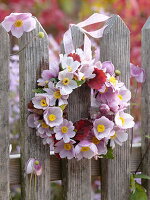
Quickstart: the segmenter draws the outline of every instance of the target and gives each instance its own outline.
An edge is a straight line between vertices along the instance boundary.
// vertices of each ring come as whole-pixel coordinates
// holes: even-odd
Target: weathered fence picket
[[[142,87],[142,99],[141,106],[142,104],[141,115],[141,119],[142,143],[142,154],[144,157],[144,155],[146,151],[146,156],[145,156],[143,161],[142,168],[143,173],[150,176],[150,139],[146,138],[146,136],[150,136],[150,93],[150,18],[148,18],[148,19],[143,27],[142,32],[142,66],[145,70],[146,76],[146,80]],[[147,191],[149,199],[150,199],[150,181],[148,180],[143,180],[143,184],[145,187]]]
[[[116,146],[115,151],[115,160],[109,160],[101,159],[101,168],[102,190],[102,200],[115,200],[128,199],[129,195],[129,181],[130,173],[129,175],[130,169],[130,145],[129,147],[130,140],[128,140],[122,147]],[[104,32],[103,37],[100,42],[101,61],[111,60],[115,67],[121,71],[121,78],[129,88],[129,75],[130,55],[129,38],[129,34],[130,34],[128,29],[120,17],[115,15],[108,21],[108,25]]]
[[[50,199],[50,162],[49,147],[43,145],[41,140],[36,136],[36,131],[28,127],[27,122],[27,118],[29,114],[28,109],[27,111],[27,106],[34,94],[32,90],[36,87],[36,83],[37,79],[41,76],[41,71],[49,68],[49,58],[48,43],[48,39],[47,35],[37,20],[36,29],[29,33],[25,33],[22,37],[19,42],[19,48],[22,49],[27,44],[26,48],[19,54],[20,76],[20,103],[21,121],[20,125],[21,137],[21,167],[22,183],[21,181],[22,187],[22,200],[30,200],[29,197],[35,200],[43,200]],[[42,162],[43,172],[41,176],[37,178],[36,191],[35,189],[34,178],[32,181],[32,185],[30,190],[30,176],[25,175],[25,164],[28,160],[28,159],[32,157],[38,159]],[[45,37],[41,39],[38,36],[38,32],[40,31],[44,32]]]
[[[9,89],[9,55],[10,43],[8,33],[4,30],[2,26],[0,24],[0,131],[1,129],[0,136],[0,200],[9,199],[9,117],[8,119],[9,113],[8,99]]]
[[[107,160],[103,159],[95,160],[90,160],[84,159],[80,161],[73,159],[69,161],[65,159],[61,160],[57,159],[54,155],[49,156],[49,147],[43,145],[41,140],[36,136],[36,132],[27,126],[27,118],[29,114],[27,106],[34,94],[32,91],[36,86],[36,81],[40,76],[42,70],[50,68],[49,67],[48,37],[38,21],[36,29],[29,33],[25,33],[19,40],[19,48],[23,50],[19,53],[20,71],[20,104],[21,114],[20,118],[21,146],[21,157],[11,156],[9,164],[9,135],[8,112],[9,60],[9,51],[10,47],[9,36],[0,24],[0,129],[2,130],[0,134],[0,200],[9,200],[9,184],[22,184],[22,189],[21,200],[51,200],[50,187],[50,181],[55,180],[62,180],[64,190],[62,199],[67,200],[91,200],[91,176],[101,176],[102,188],[101,187],[102,200],[128,200],[129,194],[129,179],[130,173],[136,170],[141,160],[141,154],[144,154],[149,144],[149,139],[144,136],[149,135],[149,115],[150,91],[149,87],[150,83],[150,72],[149,68],[150,62],[150,17],[142,29],[142,66],[145,68],[147,77],[146,81],[143,85],[142,96],[142,110],[141,114],[142,122],[142,151],[140,147],[134,147],[130,156],[130,139],[121,147],[116,146],[114,160]],[[129,88],[129,66],[130,62],[129,43],[129,30],[119,16],[114,15],[107,21],[108,25],[105,30],[103,37],[100,41],[101,61],[111,60],[116,67],[121,71],[121,78]],[[89,117],[89,109],[91,104],[90,99],[90,90],[85,84],[72,93],[69,98],[68,113],[68,119],[74,122],[80,119]],[[30,189],[30,176],[25,174],[25,164],[30,157],[36,158],[42,161],[43,171],[42,175],[38,177],[36,187],[33,179]],[[83,46],[84,34],[75,26],[72,26],[72,37],[75,48]],[[150,176],[149,164],[150,166],[150,149],[143,160],[143,166],[137,169]],[[142,182],[148,192],[148,199],[150,199],[150,180]],[[44,32],[45,37],[41,38],[37,37],[39,31]]]
[[[87,159],[83,159],[79,161],[75,160],[77,159],[75,159],[69,160],[64,160],[62,161],[63,165],[63,178],[62,176],[64,191],[64,200],[81,200],[85,199],[87,200],[91,200],[91,161]],[[69,98],[68,111],[68,119],[72,121],[73,122],[77,121],[83,118],[88,118],[89,116],[89,110],[91,102],[90,101],[90,94],[91,92],[88,86],[84,85],[83,86],[77,89],[71,94]],[[73,43],[75,48],[81,47],[83,44],[84,39],[83,34],[77,27],[72,27],[72,35]]]

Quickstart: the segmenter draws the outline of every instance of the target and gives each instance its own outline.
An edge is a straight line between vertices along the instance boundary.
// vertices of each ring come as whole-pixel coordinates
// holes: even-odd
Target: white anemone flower
[[[74,89],[78,87],[76,81],[72,80],[73,78],[73,73],[62,71],[59,73],[58,79],[61,80],[56,84],[56,88],[60,89],[60,94],[62,95],[66,95],[70,94],[73,90]]]
[[[32,98],[32,102],[35,108],[39,109],[43,109],[44,110],[48,108],[49,107],[50,99],[47,97],[49,96],[43,93],[44,94],[37,94],[36,92],[35,97]]]
[[[95,74],[93,74],[94,68],[94,66],[93,65],[85,64],[84,65],[83,64],[75,75],[79,78],[77,79],[80,80],[91,79],[95,77]]]
[[[56,103],[56,101],[58,101],[58,105],[60,106],[66,104],[68,104],[67,100],[69,96],[70,95],[64,95],[60,94],[60,90],[53,86],[55,85],[51,82],[49,82],[48,87],[49,88],[44,88],[44,91],[46,91],[49,97],[50,101],[50,106],[54,106]]]
[[[111,133],[112,136],[110,138],[110,145],[113,149],[115,147],[115,143],[121,146],[122,146],[123,142],[124,142],[128,139],[128,135],[125,131],[124,133],[124,130],[115,130],[117,131],[113,130],[112,131],[112,135]]]
[[[108,72],[107,75],[107,79],[106,83],[105,83],[107,87],[111,87],[113,90],[114,91],[119,90],[123,85],[124,87],[124,83],[123,82],[119,82],[114,76],[111,76]]]
[[[47,108],[44,112],[44,117],[45,123],[51,127],[58,126],[63,122],[63,113],[61,109],[62,108],[56,107],[51,107]]]
[[[134,127],[135,121],[134,123],[134,119],[130,114],[126,113],[122,112],[124,111],[120,111],[116,113],[115,118],[115,122],[118,127],[122,129],[126,129]]]
[[[106,138],[110,136],[110,133],[114,126],[114,123],[104,116],[103,116],[100,118],[95,120],[93,124],[94,126],[93,128],[95,137],[99,140],[104,139],[102,138]]]
[[[67,72],[72,72],[73,73],[79,68],[80,64],[78,61],[74,61],[72,57],[63,56],[65,57],[61,58],[61,65],[63,69]]]
[[[120,88],[118,95],[119,101],[120,99],[120,104],[125,103],[127,103],[131,98],[131,94],[130,90],[129,90],[124,86]]]
[[[54,128],[54,132],[56,133],[55,136],[57,140],[59,140],[63,139],[65,143],[69,142],[71,137],[72,139],[75,135],[77,133],[73,130],[75,129],[72,122],[65,119],[64,119],[62,124],[61,124],[58,126]]]

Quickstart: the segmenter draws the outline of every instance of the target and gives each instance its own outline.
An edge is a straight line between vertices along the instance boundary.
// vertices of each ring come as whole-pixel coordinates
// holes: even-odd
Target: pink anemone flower
[[[103,116],[100,118],[95,120],[94,123],[94,129],[93,127],[95,137],[99,140],[103,139],[101,138],[106,138],[110,136],[110,133],[114,126],[114,123],[104,116]]]
[[[62,140],[61,140],[55,144],[54,152],[57,153],[59,153],[59,156],[62,158],[73,159],[71,158],[75,157],[74,146],[72,145],[76,142],[73,140],[71,140],[67,143],[66,143]]]
[[[33,30],[34,28],[35,30],[36,24],[36,20],[33,18],[31,13],[11,13],[10,15],[5,17],[4,21],[2,22],[2,26],[4,27],[7,32],[11,31],[12,35],[18,38],[20,38],[23,34],[25,32],[29,32]]]
[[[27,163],[26,165],[25,172],[26,170],[26,174],[34,174],[38,176],[40,176],[42,173],[42,166],[39,160],[38,160],[34,158],[30,158]]]
[[[61,109],[62,108],[56,107],[51,107],[47,108],[44,112],[44,117],[45,123],[51,127],[58,126],[63,122],[63,113]]]
[[[80,142],[76,145],[75,150],[75,154],[77,159],[79,160],[83,158],[85,158],[90,159],[98,154],[98,150],[95,144],[91,142],[84,140]]]
[[[55,133],[56,140],[60,140],[63,139],[65,143],[69,142],[71,137],[72,138],[75,136],[76,132],[74,131],[75,127],[74,127],[72,122],[65,119],[64,119],[62,123],[58,126],[54,127],[54,131],[56,134]]]

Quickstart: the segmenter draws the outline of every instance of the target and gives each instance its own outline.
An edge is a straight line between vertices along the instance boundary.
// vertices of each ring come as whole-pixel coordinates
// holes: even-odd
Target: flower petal
[[[12,35],[18,38],[19,38],[23,35],[24,29],[23,31],[23,27],[18,27],[20,28],[13,26],[12,25],[11,31]]]
[[[25,32],[29,32],[36,28],[36,20],[32,17],[29,18],[25,20],[24,20],[23,24],[23,28]]]

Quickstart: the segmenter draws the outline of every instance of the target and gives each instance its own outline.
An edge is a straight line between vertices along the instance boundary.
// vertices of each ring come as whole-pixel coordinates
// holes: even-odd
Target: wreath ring
[[[87,61],[84,51],[81,49],[77,49],[69,54],[60,55],[60,61],[59,65],[52,69],[43,71],[40,79],[37,80],[38,88],[34,90],[35,94],[28,106],[28,108],[31,113],[28,117],[28,125],[32,128],[36,128],[36,134],[42,138],[43,144],[47,144],[50,146],[50,150],[54,150],[55,154],[60,158],[65,158],[69,159],[76,158],[79,160],[83,158],[89,158],[100,156],[106,157],[116,144],[122,145],[122,143],[126,141],[128,137],[126,130],[133,127],[134,125],[133,117],[129,114],[125,113],[124,110],[128,107],[131,96],[131,92],[125,87],[124,83],[119,80],[119,71],[114,69],[114,66],[109,60],[102,63],[99,61],[97,62],[93,59]],[[65,114],[69,96],[76,88],[80,87],[86,83],[92,89],[98,111],[89,119],[81,119],[74,123],[66,119]]]

